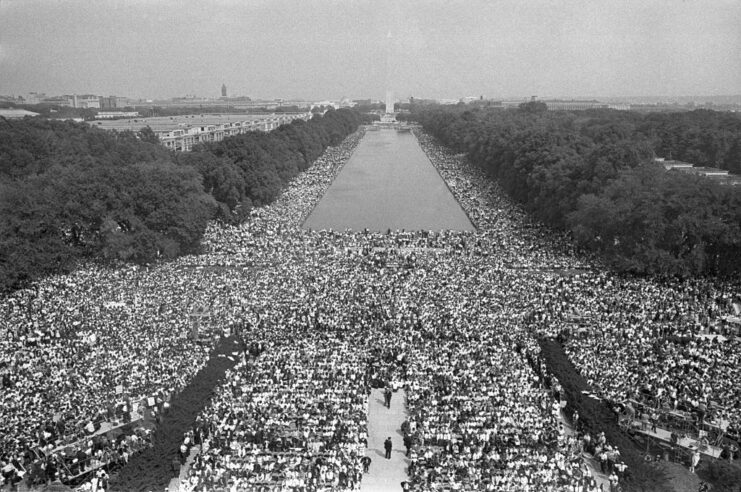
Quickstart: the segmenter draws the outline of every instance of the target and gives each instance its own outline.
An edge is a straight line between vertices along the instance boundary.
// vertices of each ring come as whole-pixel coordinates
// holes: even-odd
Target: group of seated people
[[[361,461],[367,444],[367,391],[366,376],[360,359],[365,355],[349,342],[343,343],[317,335],[315,339],[286,339],[267,342],[265,350],[256,357],[246,357],[231,370],[209,406],[199,415],[194,432],[201,447],[200,452],[190,468],[185,490],[211,490],[215,487],[234,488],[238,490],[260,490],[261,486],[280,485],[281,490],[301,490],[325,487],[355,488],[359,484],[362,473]],[[260,338],[263,328],[258,325],[249,335]]]

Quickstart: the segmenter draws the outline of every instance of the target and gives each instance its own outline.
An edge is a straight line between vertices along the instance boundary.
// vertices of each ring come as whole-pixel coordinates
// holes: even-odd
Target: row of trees
[[[336,145],[357,128],[363,118],[356,112],[344,109],[315,116],[307,122],[298,120],[269,133],[250,132],[199,148],[193,153],[173,153],[158,145],[156,136],[148,127],[139,132],[106,132],[81,123],[30,118],[14,121],[0,120],[0,290],[18,287],[37,277],[71,269],[82,258],[144,262],[197,252],[208,221],[214,219],[238,223],[254,206],[266,205],[274,200],[288,181],[309,166],[330,145]]]
[[[635,273],[680,276],[704,274],[730,274],[741,271],[741,189],[720,185],[710,179],[666,171],[652,160],[656,155],[689,161],[699,165],[714,165],[741,172],[741,118],[734,114],[702,110],[685,113],[647,114],[607,110],[572,112],[543,112],[525,105],[519,111],[435,107],[419,108],[409,116],[448,146],[468,154],[472,161],[501,183],[504,189],[537,217],[553,228],[570,230],[582,246],[600,254],[618,270]]]

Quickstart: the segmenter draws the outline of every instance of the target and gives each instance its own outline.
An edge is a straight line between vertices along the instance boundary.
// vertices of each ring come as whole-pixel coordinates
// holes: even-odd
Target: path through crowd
[[[365,454],[372,459],[369,471],[363,478],[360,491],[367,492],[382,492],[396,490],[401,490],[401,482],[408,480],[406,471],[409,461],[405,456],[405,451],[401,429],[401,425],[407,417],[406,404],[406,392],[402,389],[392,394],[391,407],[387,408],[384,403],[383,389],[373,389],[369,397],[368,410],[368,447]],[[392,446],[391,459],[385,459],[384,441],[391,436]]]
[[[185,463],[179,467],[179,475],[171,480],[168,487],[168,492],[178,492],[181,490],[181,486],[188,478],[188,473],[190,469],[190,466],[200,451],[201,449],[200,444],[192,447]]]
[[[610,490],[610,486],[609,477],[600,471],[597,461],[590,455],[584,457],[592,475],[595,479],[600,489],[606,491]],[[576,435],[576,431],[571,423],[563,411],[560,411],[560,419],[564,426],[565,432],[567,436],[571,436]]]

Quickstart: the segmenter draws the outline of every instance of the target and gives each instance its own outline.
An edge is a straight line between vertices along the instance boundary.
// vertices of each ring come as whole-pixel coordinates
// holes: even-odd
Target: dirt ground
[[[701,482],[700,478],[696,474],[690,473],[688,468],[678,463],[662,461],[656,464],[663,471],[664,471],[672,489],[677,492],[697,492]]]

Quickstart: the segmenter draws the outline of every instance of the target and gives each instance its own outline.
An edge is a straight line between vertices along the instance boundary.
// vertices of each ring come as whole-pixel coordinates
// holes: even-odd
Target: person
[[[409,457],[411,449],[413,444],[413,440],[411,436],[409,434],[405,434],[403,439],[403,443],[406,449],[406,457]]]
[[[699,450],[695,449],[692,454],[691,459],[690,467],[689,469],[691,473],[695,473],[695,470],[700,460],[700,455]]]
[[[101,468],[96,472],[97,487],[93,487],[94,492],[97,490],[102,491],[108,490],[108,481],[109,477],[105,469]]]
[[[188,453],[188,446],[183,442],[180,447],[179,452],[181,465],[184,465],[187,459]]]
[[[368,473],[369,472],[369,468],[372,461],[372,459],[367,456],[363,456],[365,457],[361,458],[361,463],[363,467],[363,471],[364,473]]]
[[[411,427],[408,419],[405,419],[403,423],[401,425],[401,429],[404,434],[407,434],[411,432]]]
[[[626,468],[627,470],[627,466],[623,461],[619,461],[615,466],[616,473],[619,479],[622,479],[624,476]]]
[[[391,438],[390,436],[384,441],[385,456],[386,460],[391,458],[392,444]]]
[[[600,465],[600,469],[603,474],[607,474],[608,471],[607,466],[607,455],[606,451],[603,449],[598,453],[598,457]]]
[[[384,402],[386,407],[390,409],[390,405],[392,394],[391,388],[387,386],[384,391]]]
[[[618,480],[619,482],[618,476],[614,473],[616,472],[612,472],[609,476],[610,492],[617,492],[618,488]]]

